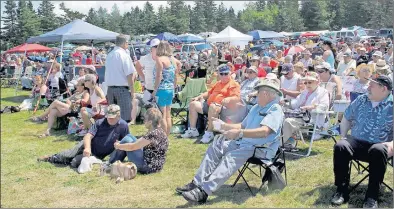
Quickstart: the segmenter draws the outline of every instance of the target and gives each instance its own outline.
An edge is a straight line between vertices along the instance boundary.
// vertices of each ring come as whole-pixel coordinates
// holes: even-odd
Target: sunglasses
[[[325,72],[327,70],[317,70],[316,72],[320,74]]]
[[[218,73],[222,76],[226,76],[230,74],[229,73]]]
[[[247,74],[252,74],[256,72],[253,71],[248,71]]]
[[[313,83],[312,81],[307,81],[309,82],[304,82],[305,85],[309,84],[309,85]]]

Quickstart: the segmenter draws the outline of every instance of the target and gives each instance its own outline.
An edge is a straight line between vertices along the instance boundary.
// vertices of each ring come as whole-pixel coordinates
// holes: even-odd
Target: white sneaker
[[[199,135],[199,131],[198,133],[197,129],[191,130],[193,129],[189,129],[187,130],[186,130],[184,134],[181,135],[182,138],[189,138],[198,137]]]
[[[207,144],[211,142],[214,138],[214,134],[211,132],[205,132],[205,133],[200,141],[205,144]]]

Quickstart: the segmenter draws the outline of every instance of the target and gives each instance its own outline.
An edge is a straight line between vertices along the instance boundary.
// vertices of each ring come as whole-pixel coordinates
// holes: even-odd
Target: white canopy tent
[[[213,36],[206,39],[209,42],[245,42],[252,41],[253,39],[253,37],[249,35],[241,33],[230,26],[227,26],[227,27],[216,35]]]

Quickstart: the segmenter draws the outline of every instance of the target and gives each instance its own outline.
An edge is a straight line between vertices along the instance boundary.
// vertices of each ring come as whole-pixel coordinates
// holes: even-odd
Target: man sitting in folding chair
[[[246,161],[254,155],[261,159],[271,160],[275,155],[280,145],[279,141],[284,115],[281,107],[278,103],[281,95],[280,86],[280,81],[277,79],[265,79],[255,87],[258,91],[257,104],[252,108],[247,116],[241,124],[228,124],[215,118],[215,130],[219,130],[223,133],[223,137],[217,137],[209,147],[195,176],[192,182],[182,187],[176,189],[177,192],[182,194],[185,199],[192,202],[204,203],[210,195],[226,182]],[[268,146],[265,148],[255,150],[256,146]]]
[[[296,110],[300,109],[302,110],[311,111],[318,108],[320,109],[327,110],[329,106],[329,96],[327,90],[319,86],[319,75],[315,72],[307,72],[305,76],[301,78],[305,83],[306,89],[302,91],[300,95],[298,95],[296,99],[290,101],[290,110]],[[295,118],[289,117],[285,119],[283,126],[283,136],[284,142],[287,148],[291,149],[295,149],[297,143],[295,139],[294,134],[298,132],[305,123],[302,118]],[[312,123],[317,123],[318,128],[324,125],[326,118],[321,116],[318,121],[314,121],[316,116],[311,117]],[[317,138],[315,133],[315,140]]]
[[[350,168],[349,163],[352,159],[369,162],[369,179],[368,188],[364,202],[364,207],[378,208],[377,203],[380,185],[383,181],[388,159],[388,151],[393,149],[393,107],[392,82],[388,76],[383,75],[371,81],[368,88],[368,94],[360,95],[346,110],[340,127],[342,139],[334,146],[334,165],[335,183],[337,190],[331,201],[333,205],[340,205],[348,200],[348,190],[350,174],[349,170]],[[351,128],[351,135],[347,137],[347,133]]]
[[[240,85],[236,81],[231,78],[229,65],[223,64],[218,67],[220,77],[220,81],[215,84],[209,91],[204,93],[199,96],[192,99],[189,106],[189,120],[190,126],[188,130],[180,137],[185,138],[190,138],[199,136],[199,133],[196,128],[198,116],[198,114],[203,114],[208,115],[208,129],[203,136],[201,140],[202,143],[208,143],[213,140],[214,136],[213,131],[212,118],[217,118],[221,110],[222,106],[226,106],[232,103],[236,103],[240,101]],[[202,102],[204,98],[206,101]]]

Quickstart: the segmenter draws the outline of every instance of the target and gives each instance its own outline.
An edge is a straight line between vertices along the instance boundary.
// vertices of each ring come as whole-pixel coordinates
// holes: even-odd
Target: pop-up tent
[[[86,22],[82,20],[77,19],[61,27],[49,32],[36,37],[32,37],[27,40],[28,43],[33,43],[38,42],[45,43],[60,42],[69,41],[76,42],[89,43],[92,41],[95,43],[99,42],[114,41],[119,34],[119,33],[114,32],[107,30],[101,28]]]
[[[53,49],[42,45],[36,44],[23,44],[18,46],[17,46],[6,51],[6,53],[17,53],[34,52],[41,52],[50,51]]]
[[[262,39],[275,38],[284,38],[284,35],[281,34],[273,31],[267,31],[256,30],[248,32],[249,35],[253,36],[253,39],[256,40]]]
[[[184,43],[203,42],[204,40],[202,37],[192,34],[185,33],[187,34],[182,34],[177,36],[180,41]]]
[[[164,32],[159,34],[154,38],[158,38],[157,39],[166,41],[171,42],[177,42],[177,43],[181,42],[176,35],[173,34],[168,32]]]
[[[77,19],[61,27],[49,32],[36,37],[32,37],[27,40],[27,43],[34,43],[38,42],[45,43],[61,42],[61,50],[63,50],[63,44],[65,41],[69,41],[83,43],[91,43],[93,48],[93,43],[103,42],[110,41],[114,41],[119,34],[118,33],[103,29],[79,19]]]
[[[249,35],[244,34],[236,30],[230,26],[227,27],[216,35],[213,36],[206,39],[209,42],[245,42],[252,41],[253,39],[253,37]]]

